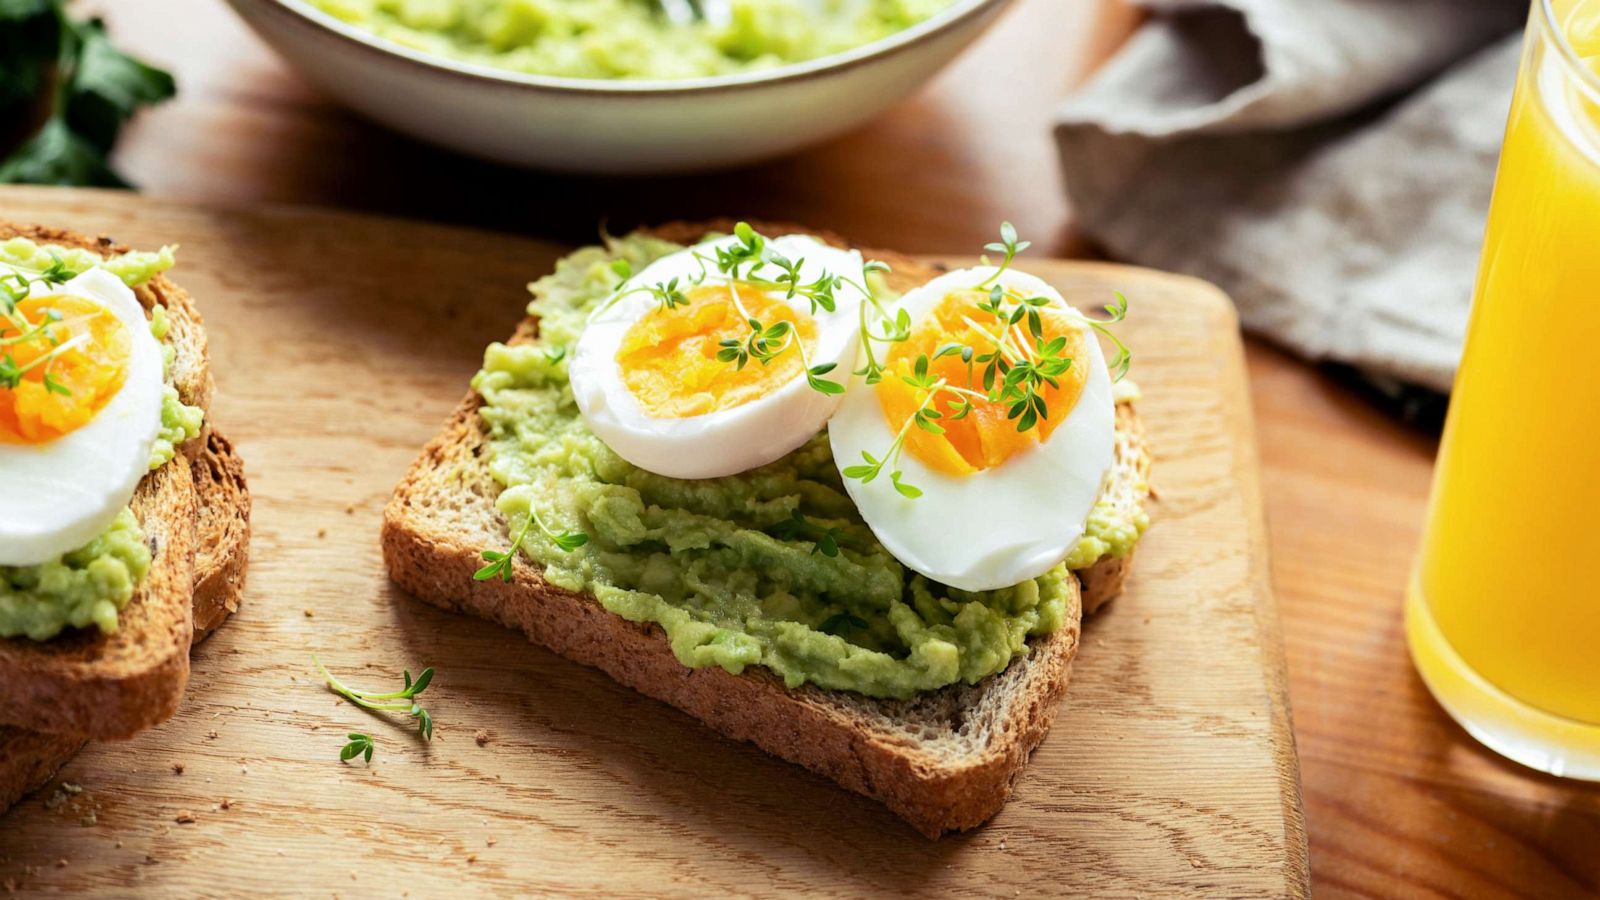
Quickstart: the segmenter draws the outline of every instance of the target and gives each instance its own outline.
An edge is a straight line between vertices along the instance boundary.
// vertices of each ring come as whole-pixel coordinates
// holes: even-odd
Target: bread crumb
[[[494,846],[497,842],[497,838],[491,836],[486,839],[486,846]]]
[[[122,841],[120,839],[115,841],[114,845],[116,849],[120,849],[124,846]]]
[[[327,529],[324,527],[318,528],[316,534],[319,539],[325,538],[327,534]]]
[[[478,746],[484,746],[488,744],[490,740],[490,733],[485,729],[480,729],[475,732],[474,738]]]
[[[314,609],[308,607],[303,610],[304,617],[309,618],[314,618]]]
[[[215,730],[209,730],[206,736],[208,740],[214,740],[218,738],[218,732]]]
[[[182,775],[185,770],[185,765],[180,762],[176,762],[171,765],[172,770],[175,775]]]
[[[221,800],[219,805],[222,810],[229,810],[231,807],[231,799],[225,798]]]
[[[65,868],[68,864],[68,860],[64,858],[58,858],[55,864],[57,868]]]
[[[96,825],[98,821],[96,812],[92,810],[80,818],[80,825],[84,827],[92,827]]]
[[[180,809],[175,818],[175,822],[179,824],[193,824],[196,820],[194,814],[189,809]]]
[[[346,504],[345,510],[346,514],[353,515],[356,510],[355,504]]]
[[[1005,837],[1001,837],[998,843],[998,848],[1002,851],[1007,850],[1007,845]]]
[[[477,862],[477,853],[470,853],[467,857],[467,861],[469,864]]]

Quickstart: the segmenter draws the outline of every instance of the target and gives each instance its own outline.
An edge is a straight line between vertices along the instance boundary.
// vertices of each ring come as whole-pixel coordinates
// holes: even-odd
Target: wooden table
[[[127,134],[117,160],[126,174],[152,194],[221,203],[306,202],[473,224],[576,241],[587,238],[602,215],[616,228],[664,218],[735,214],[810,221],[872,244],[916,252],[972,252],[1002,218],[1011,218],[1043,253],[1078,256],[1091,251],[1073,232],[1046,126],[1053,103],[1109,53],[1137,22],[1135,13],[1106,3],[1022,0],[976,48],[923,93],[867,130],[788,160],[727,175],[671,180],[559,179],[463,161],[364,124],[315,94],[250,35],[218,0],[94,0],[122,44],[176,70],[181,99],[139,120]],[[1259,342],[1249,352],[1279,599],[1287,646],[1315,884],[1320,895],[1577,896],[1600,890],[1600,788],[1566,783],[1519,768],[1478,747],[1435,706],[1408,662],[1401,627],[1401,595],[1426,497],[1435,438],[1396,422],[1342,382]]]

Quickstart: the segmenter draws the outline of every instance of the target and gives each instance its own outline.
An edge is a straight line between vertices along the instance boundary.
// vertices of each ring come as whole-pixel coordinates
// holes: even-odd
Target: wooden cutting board
[[[930,843],[880,807],[804,771],[712,734],[693,720],[485,622],[451,616],[410,599],[387,583],[376,540],[388,492],[461,396],[486,344],[507,335],[526,304],[525,283],[549,270],[563,248],[521,238],[303,209],[206,210],[116,193],[0,188],[0,218],[106,233],[140,248],[181,243],[176,279],[197,296],[207,321],[218,393],[212,417],[244,455],[256,503],[250,580],[243,610],[197,653],[187,702],[175,720],[130,742],[91,745],[51,784],[0,819],[0,881],[27,889],[229,895],[325,892],[341,896],[567,893],[634,895],[916,893],[937,896],[1014,896],[1061,892],[1131,895],[1303,896],[1309,891],[1301,803],[1239,337],[1231,304],[1216,288],[1189,278],[1106,264],[1033,260],[1024,265],[1088,307],[1123,289],[1133,303],[1126,329],[1154,453],[1158,501],[1126,595],[1088,623],[1065,706],[1004,811],[984,829]],[[405,668],[437,667],[425,700],[438,728],[431,746],[420,743],[405,723],[376,720],[324,691],[310,661],[313,650],[352,683],[387,690]],[[372,766],[340,764],[337,753],[351,730],[372,733],[379,744]]]

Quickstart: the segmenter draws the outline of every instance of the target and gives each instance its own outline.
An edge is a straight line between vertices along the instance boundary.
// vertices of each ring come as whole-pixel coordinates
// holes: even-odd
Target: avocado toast
[[[8,804],[37,785],[89,738],[127,738],[172,716],[188,681],[190,647],[237,608],[247,559],[249,497],[238,458],[227,439],[202,424],[213,393],[203,325],[188,294],[160,273],[170,262],[170,253],[137,254],[105,238],[94,240],[61,230],[0,224],[0,259],[14,284],[33,288],[28,300],[55,304],[54,290],[70,298],[72,281],[88,272],[112,272],[132,289],[136,325],[149,329],[159,342],[162,376],[161,425],[146,454],[149,466],[113,531],[132,525],[147,551],[148,566],[120,608],[97,600],[90,621],[55,615],[51,605],[65,584],[82,593],[122,577],[122,570],[89,552],[107,543],[103,537],[55,562],[0,568],[11,636],[0,639],[0,677],[8,688],[0,694],[0,800]],[[69,475],[78,469],[62,450],[68,439],[47,436],[30,444],[34,457]],[[16,376],[8,384],[12,429],[18,428],[28,383]],[[12,348],[21,345],[29,310],[13,303],[8,311]],[[84,388],[64,373],[53,392],[73,399],[84,396]],[[37,321],[65,328],[86,317],[50,313]],[[8,458],[27,475],[40,467],[15,451]],[[82,342],[52,340],[59,352]],[[11,525],[28,539],[30,521]],[[111,404],[127,389],[119,379]],[[85,418],[111,415],[109,405]],[[45,365],[45,386],[49,387],[51,366]]]
[[[430,603],[497,621],[574,660],[600,668],[626,686],[673,704],[727,735],[828,776],[849,789],[879,799],[929,837],[978,825],[1000,810],[1031,751],[1044,736],[1065,690],[1083,608],[1096,608],[1121,591],[1133,542],[1085,561],[1072,573],[1039,583],[1052,588],[1053,628],[1029,628],[1044,616],[1030,608],[1004,622],[1024,644],[989,674],[929,689],[903,690],[891,683],[869,685],[878,696],[852,689],[827,689],[761,665],[686,665],[667,630],[655,622],[616,614],[589,592],[514,553],[504,578],[482,576],[483,550],[504,546],[510,522],[496,502],[507,492],[491,470],[491,428],[484,418],[485,396],[474,390],[414,466],[386,510],[383,543],[390,574],[399,585]],[[1114,459],[1100,491],[1099,503],[1142,519],[1149,459],[1131,401],[1116,404]],[[882,277],[891,291],[906,292],[940,274],[916,260],[877,253],[893,269]],[[657,228],[648,239],[678,246],[733,229],[731,222]],[[771,546],[750,528],[730,538],[779,557],[793,541]],[[531,316],[520,324],[510,345],[529,345],[539,339],[539,321]],[[860,522],[842,526],[838,538],[859,548],[871,539]],[[848,615],[815,626],[818,633],[852,628]],[[821,548],[824,540],[818,531],[797,546]],[[798,491],[818,495],[810,478]],[[781,473],[758,468],[756,480]],[[848,550],[839,558],[865,559]],[[838,501],[838,489],[821,492]],[[822,452],[812,444],[801,455]]]

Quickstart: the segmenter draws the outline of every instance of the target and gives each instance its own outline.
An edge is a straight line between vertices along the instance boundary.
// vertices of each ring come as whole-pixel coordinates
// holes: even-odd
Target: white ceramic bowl
[[[969,44],[1010,0],[957,0],[936,16],[882,40],[844,53],[763,72],[674,81],[608,81],[525,75],[428,55],[384,40],[296,0],[228,0],[247,23],[316,86],[362,114],[409,135],[465,153],[507,163],[578,172],[622,174],[673,173],[722,168],[777,156],[849,131],[916,90]]]

